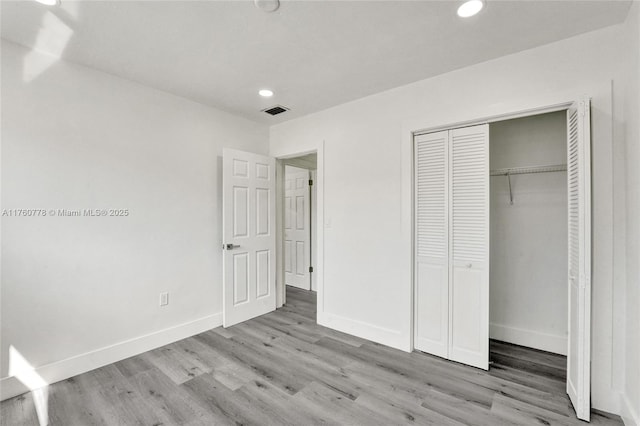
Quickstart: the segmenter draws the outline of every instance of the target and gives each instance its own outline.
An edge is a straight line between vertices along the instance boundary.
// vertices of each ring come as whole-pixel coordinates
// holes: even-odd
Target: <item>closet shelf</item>
[[[559,165],[551,165],[535,166],[523,167],[511,168],[495,169],[490,171],[490,176],[502,176],[523,174],[541,173],[567,171],[567,164],[561,164]]]
[[[532,174],[537,173],[558,172],[567,170],[567,164],[562,164],[560,165],[552,165],[536,166],[512,168],[508,168],[491,170],[490,173],[491,176],[507,176],[509,189],[510,205],[514,204],[513,192],[512,189],[511,176],[519,174]]]

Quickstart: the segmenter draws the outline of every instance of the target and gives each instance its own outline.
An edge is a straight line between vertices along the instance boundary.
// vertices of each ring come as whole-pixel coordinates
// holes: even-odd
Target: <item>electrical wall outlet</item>
[[[167,292],[162,292],[164,293],[160,293],[160,306],[164,306],[168,305],[169,301],[169,293]]]

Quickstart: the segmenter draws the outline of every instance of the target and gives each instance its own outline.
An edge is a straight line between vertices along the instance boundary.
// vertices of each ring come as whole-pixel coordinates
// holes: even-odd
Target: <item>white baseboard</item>
[[[330,328],[368,340],[408,352],[410,351],[409,337],[405,336],[399,331],[381,327],[365,322],[356,320],[325,312],[318,315],[318,324]]]
[[[535,331],[511,327],[499,324],[490,323],[490,338],[546,351],[563,355],[567,355],[567,337],[565,336],[540,333]]]
[[[621,413],[621,408],[622,394],[610,386],[606,389],[602,389],[602,386],[598,386],[592,380],[591,404],[591,408],[607,413],[618,415]]]
[[[621,393],[621,416],[625,425],[626,426],[640,426],[640,413],[638,413],[625,393]]]
[[[218,313],[209,316],[152,333],[131,339],[82,354],[35,368],[35,372],[47,383],[51,384],[101,367],[180,340],[222,325],[222,313]],[[27,387],[15,377],[11,376],[0,379],[0,401],[13,397],[32,390]]]

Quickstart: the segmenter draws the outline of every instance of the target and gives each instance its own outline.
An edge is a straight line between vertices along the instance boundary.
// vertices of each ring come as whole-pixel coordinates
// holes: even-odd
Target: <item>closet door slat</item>
[[[450,131],[451,148],[450,161],[450,189],[451,197],[450,220],[450,299],[449,359],[488,370],[489,312],[489,162],[489,125],[480,125]]]
[[[572,105],[567,112],[568,151],[567,162],[568,188],[568,293],[569,341],[567,353],[567,392],[579,418],[589,422],[590,414],[590,330],[591,317],[590,313],[591,297],[591,216],[590,137],[590,101],[586,99]]]
[[[416,349],[445,358],[448,356],[448,259],[449,253],[448,238],[448,149],[449,139],[448,131],[416,136],[414,141],[416,210],[415,224],[416,234],[416,259],[415,272],[416,276],[414,328],[414,345]]]

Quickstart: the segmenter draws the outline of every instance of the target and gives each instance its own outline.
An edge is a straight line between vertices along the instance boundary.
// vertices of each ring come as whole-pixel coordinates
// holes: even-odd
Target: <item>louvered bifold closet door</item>
[[[416,263],[415,267],[416,279],[414,327],[414,345],[416,349],[442,357],[448,357],[448,300],[449,296],[448,271],[448,169],[448,131],[416,136],[415,151],[416,225]]]
[[[567,359],[567,391],[579,419],[588,421],[590,416],[590,347],[591,251],[590,184],[590,102],[586,100],[571,105],[567,112],[568,166],[568,263],[569,339]]]
[[[484,369],[488,369],[489,312],[489,129],[488,124],[451,130],[451,157],[450,178],[451,182],[450,237],[450,282],[449,359]]]

